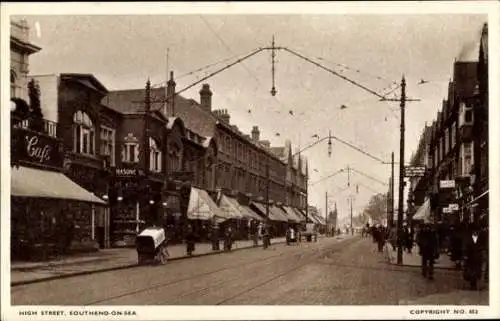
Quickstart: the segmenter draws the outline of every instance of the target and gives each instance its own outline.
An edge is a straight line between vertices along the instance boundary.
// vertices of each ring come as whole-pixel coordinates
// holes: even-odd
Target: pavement
[[[411,267],[388,264],[384,254],[378,252],[375,245],[368,240],[355,236],[320,238],[317,242],[305,242],[288,246],[275,243],[267,250],[256,248],[217,255],[196,257],[188,260],[179,260],[163,266],[145,266],[22,285],[11,287],[12,305],[118,305],[317,305],[382,305],[433,304],[461,305],[473,302],[477,304],[488,304],[489,290],[465,291],[462,287],[460,270],[436,269],[434,280],[423,279],[419,270]]]
[[[414,249],[411,253],[404,251],[402,260],[403,266],[416,267],[421,267],[421,257],[418,253],[418,249]],[[434,263],[434,269],[455,269],[455,265],[447,254],[442,253],[439,257]],[[389,246],[385,249],[388,253],[388,259],[391,264],[397,264],[397,251],[393,251]]]
[[[112,249],[103,249],[97,252],[64,257],[55,260],[42,262],[11,262],[11,286],[33,283],[68,277],[95,273],[129,268],[137,266],[137,253],[135,248],[114,248]],[[178,244],[168,247],[170,261],[189,258],[186,253],[186,248],[185,244]],[[211,243],[198,243],[192,257],[196,257],[210,255],[219,254],[224,251],[213,251]],[[233,250],[253,248],[253,240],[236,241],[233,245]],[[272,244],[286,243],[285,238],[275,238],[271,240]],[[263,245],[259,240],[259,246]]]

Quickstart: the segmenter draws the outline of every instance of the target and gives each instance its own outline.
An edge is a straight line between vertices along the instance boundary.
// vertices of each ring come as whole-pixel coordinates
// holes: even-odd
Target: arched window
[[[150,166],[150,171],[155,172],[157,173],[162,171],[162,153],[157,143],[154,139],[150,137],[149,139],[150,157],[150,161],[149,168]]]
[[[95,128],[93,123],[89,116],[85,113],[81,111],[77,111],[74,115],[73,120],[73,141],[74,139],[73,150],[74,152],[89,155],[95,155]]]
[[[10,72],[10,92],[11,98],[15,98],[17,93],[16,94],[17,80],[17,76],[14,70],[11,69]]]

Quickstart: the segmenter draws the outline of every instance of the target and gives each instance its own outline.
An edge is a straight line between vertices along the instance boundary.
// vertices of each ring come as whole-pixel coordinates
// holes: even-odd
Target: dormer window
[[[77,153],[89,155],[95,155],[95,129],[94,125],[92,121],[88,115],[82,111],[78,111],[74,114],[73,121],[73,151]]]

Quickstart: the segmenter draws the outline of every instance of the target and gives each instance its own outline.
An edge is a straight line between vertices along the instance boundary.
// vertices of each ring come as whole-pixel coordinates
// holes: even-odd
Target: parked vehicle
[[[138,255],[138,265],[151,264],[164,264],[167,262],[169,255],[167,248],[167,243],[166,234],[164,229],[159,227],[151,227],[143,230],[136,238],[136,247]]]
[[[303,235],[309,243],[310,242],[314,239],[314,242],[317,242],[317,237],[318,233],[316,224],[312,223],[307,223],[302,233],[302,237]]]

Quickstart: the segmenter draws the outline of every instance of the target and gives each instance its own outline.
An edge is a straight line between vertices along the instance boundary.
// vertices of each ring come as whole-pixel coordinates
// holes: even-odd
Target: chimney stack
[[[258,126],[253,126],[251,134],[252,134],[252,140],[256,142],[259,142],[260,140],[260,132],[258,128]]]
[[[170,116],[175,117],[174,104],[174,98],[176,84],[174,80],[174,75],[173,71],[170,71],[170,78],[167,83],[166,97],[167,105],[167,109],[165,112],[165,116]]]
[[[209,84],[203,84],[201,89],[199,93],[200,95],[200,104],[202,108],[206,111],[211,112],[211,107],[212,109],[211,103],[213,94],[210,88]]]
[[[230,116],[227,110],[228,109],[224,109],[221,114],[221,118],[223,122],[229,125],[230,123]]]

